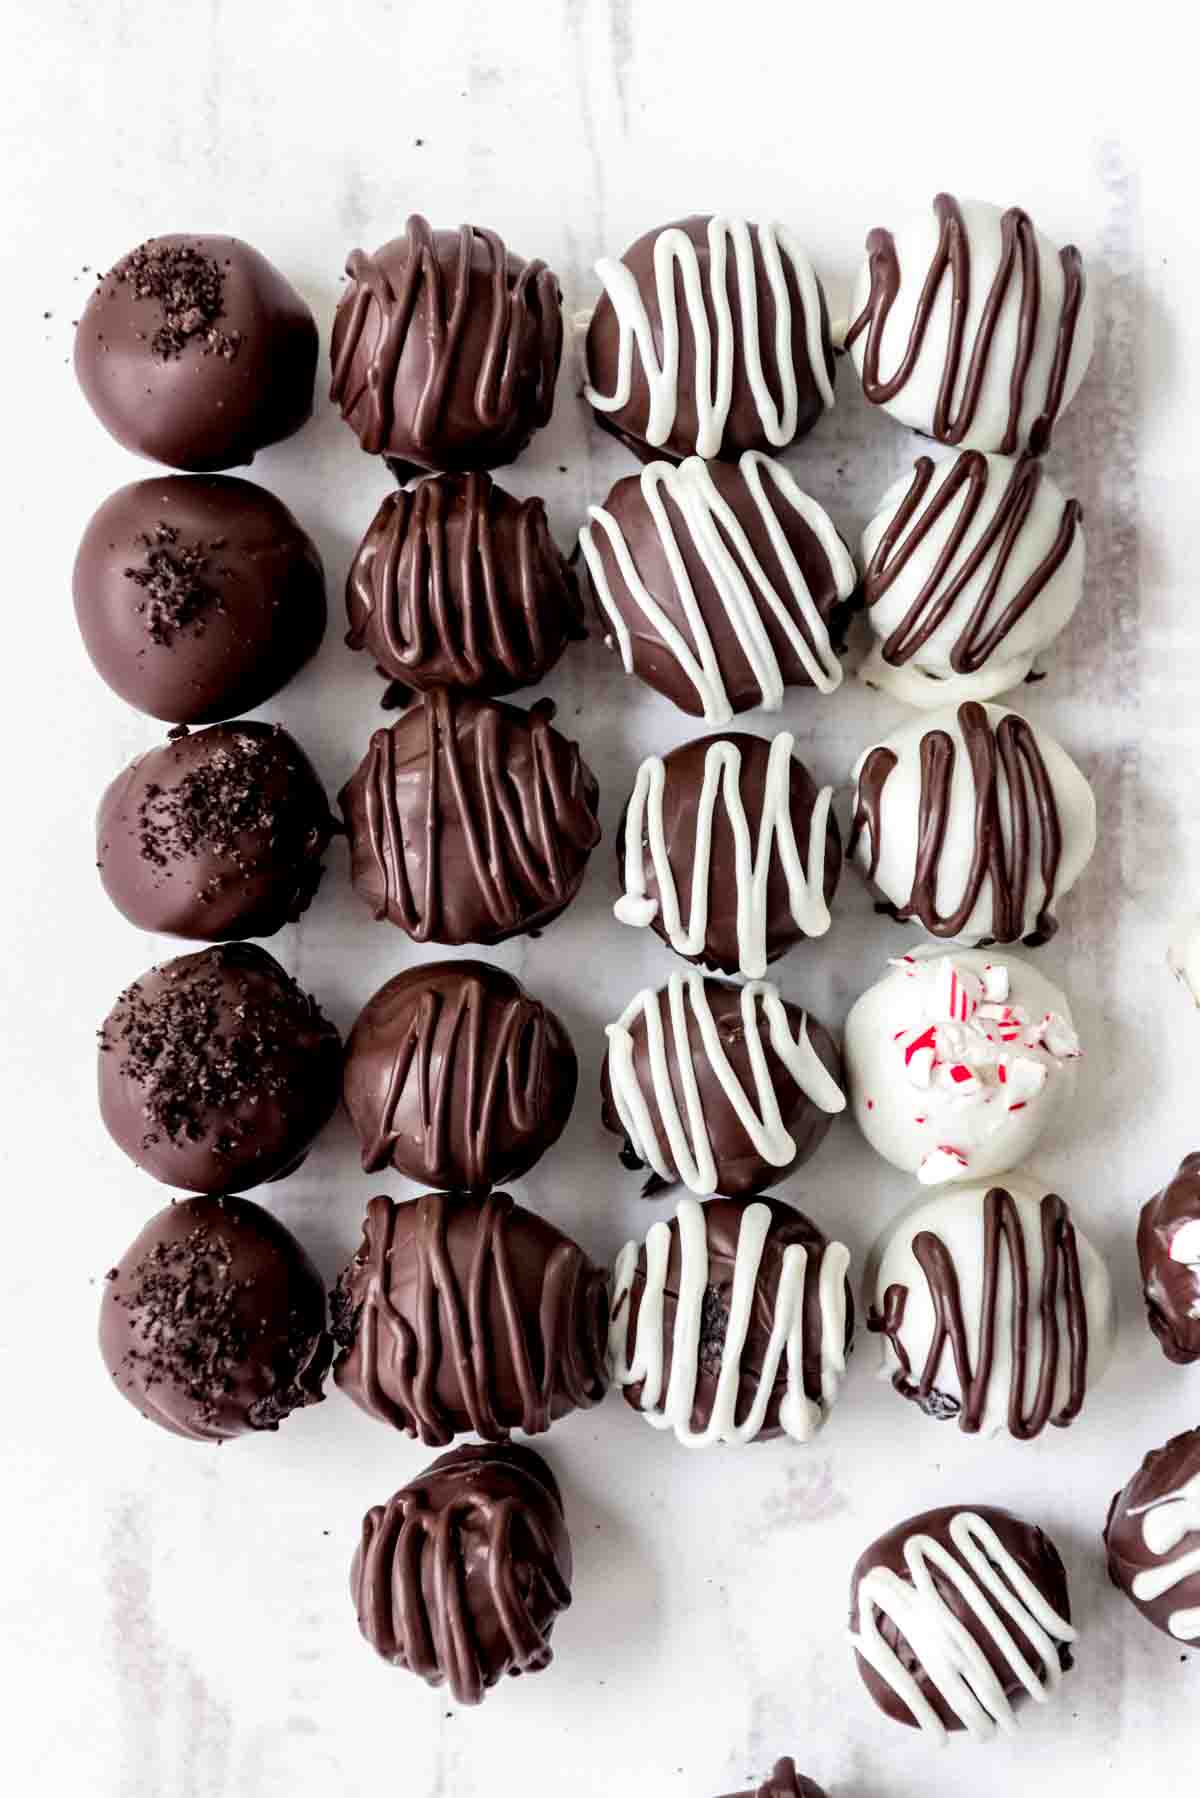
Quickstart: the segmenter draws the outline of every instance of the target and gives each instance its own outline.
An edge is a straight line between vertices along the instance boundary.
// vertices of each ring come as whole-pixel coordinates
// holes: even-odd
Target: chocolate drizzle
[[[880,374],[880,354],[888,317],[902,281],[894,237],[885,229],[872,229],[867,238],[871,288],[865,306],[846,332],[847,349],[864,332],[868,333],[861,376],[869,401],[884,406],[902,390],[919,360],[946,273],[951,273],[951,300],[945,357],[931,431],[940,442],[961,444],[972,426],[987,372],[999,320],[1014,276],[1020,280],[1020,304],[1010,381],[1008,419],[1000,450],[1009,455],[1019,447],[1026,386],[1035,351],[1041,302],[1037,234],[1028,213],[1010,207],[1001,217],[1001,253],[972,344],[956,410],[970,300],[971,246],[959,202],[943,192],[932,203],[940,227],[937,248],[923,282],[906,348],[892,376]],[[1058,252],[1064,278],[1064,291],[1044,405],[1028,432],[1028,446],[1035,455],[1044,452],[1061,405],[1084,289],[1082,263],[1078,250],[1070,244]]]
[[[924,512],[916,516],[934,475],[935,462],[924,456],[916,461],[912,483],[873,555],[864,577],[863,594],[868,609],[882,598],[964,487],[966,492],[945,545],[932,570],[901,622],[882,644],[883,660],[898,666],[910,660],[929,641],[977,573],[993,557],[984,587],[957,637],[949,658],[954,672],[966,675],[980,670],[1036,600],[1068,557],[1083,511],[1075,499],[1065,502],[1059,531],[1049,551],[998,613],[994,604],[1043,478],[1039,462],[1027,456],[1017,461],[996,511],[970,552],[956,565],[959,549],[971,529],[988,487],[988,459],[978,451],[963,452]]]
[[[955,1261],[944,1240],[932,1231],[922,1231],[913,1238],[912,1253],[924,1273],[937,1320],[925,1365],[916,1379],[901,1335],[908,1289],[898,1284],[887,1287],[882,1315],[872,1308],[867,1328],[886,1336],[899,1366],[892,1383],[899,1394],[944,1417],[952,1415],[955,1401],[935,1386],[942,1357],[949,1343],[962,1396],[958,1427],[971,1434],[981,1428],[994,1366],[1002,1247],[1007,1250],[1012,1286],[1011,1309],[1012,1366],[1007,1419],[1009,1434],[1024,1441],[1035,1437],[1048,1423],[1064,1428],[1078,1416],[1085,1394],[1088,1360],[1088,1326],[1075,1231],[1064,1201],[1054,1193],[1043,1196],[1040,1205],[1043,1272],[1035,1302],[1031,1292],[1030,1271],[1020,1214],[1010,1193],[996,1186],[986,1194],[983,1211],[983,1285],[979,1303],[980,1329],[974,1369]],[[1030,1360],[1030,1320],[1034,1301],[1041,1326],[1041,1356],[1034,1396],[1027,1409],[1025,1396]],[[1066,1404],[1052,1414],[1063,1347],[1058,1312],[1060,1301],[1065,1311],[1069,1380]]]
[[[605,1393],[606,1279],[574,1242],[500,1192],[481,1199],[435,1193],[401,1205],[380,1196],[368,1204],[362,1248],[333,1295],[334,1336],[343,1346],[334,1377],[368,1413],[432,1446],[446,1445],[467,1428],[486,1441],[503,1441],[514,1426],[530,1435],[542,1433],[566,1410],[593,1405]]]
[[[815,1783],[797,1772],[794,1760],[790,1756],[778,1760],[770,1777],[751,1792],[736,1794],[733,1798],[825,1798],[825,1795]]]
[[[991,937],[1008,943],[1022,936],[1033,846],[1031,812],[1036,815],[1044,898],[1033,933],[1023,938],[1031,947],[1046,941],[1056,933],[1059,924],[1051,912],[1063,847],[1062,826],[1054,788],[1032,725],[1014,713],[1005,713],[993,729],[984,705],[967,701],[956,712],[970,764],[974,790],[974,829],[972,855],[959,904],[943,915],[938,908],[939,875],[950,819],[956,744],[945,730],[928,730],[920,743],[921,782],[913,888],[907,903],[886,908],[901,923],[916,917],[933,936],[953,939],[965,930],[986,881],[990,881],[992,902]],[[879,865],[883,792],[898,759],[894,751],[881,745],[867,753],[859,774],[849,850],[852,856],[865,829],[871,838],[867,878],[873,879]]]

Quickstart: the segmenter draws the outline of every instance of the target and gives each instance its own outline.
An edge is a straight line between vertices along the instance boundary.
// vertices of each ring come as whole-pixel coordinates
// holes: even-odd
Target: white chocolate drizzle
[[[717,652],[667,506],[668,499],[682,518],[689,550],[699,558],[759,688],[763,709],[779,710],[784,694],[783,674],[764,619],[769,616],[792,647],[809,680],[822,694],[836,690],[843,678],[842,667],[817,604],[766,491],[766,479],[816,536],[829,564],[839,599],[850,598],[857,579],[852,557],[824,509],[802,491],[787,470],[759,451],[748,451],[739,459],[739,470],[786,578],[788,592],[780,593],[761,564],[733,508],[721,497],[705,461],[693,456],[676,467],[663,461],[646,466],[639,477],[642,498],[658,535],[687,627],[685,636],[646,586],[618,520],[602,506],[592,505],[578,540],[599,602],[613,630],[626,672],[634,672],[632,636],[610,585],[596,537],[602,531],[632,601],[683,670],[698,695],[706,721],[726,725],[734,716]]]
[[[729,1060],[710,1006],[705,976],[695,971],[673,973],[664,992],[671,1030],[668,1044],[660,993],[648,987],[636,995],[616,1022],[606,1027],[611,1095],[622,1126],[636,1155],[666,1181],[678,1180],[702,1197],[717,1191],[717,1172],[689,1038],[688,1010],[698,1023],[705,1056],[757,1155],[770,1166],[784,1167],[796,1157],[796,1142],[784,1125],[760,1030],[765,1019],[771,1047],[799,1088],[822,1111],[833,1114],[845,1109],[845,1095],[813,1049],[803,1013],[798,1034],[793,1038],[786,1009],[775,985],[764,981],[749,982],[741,989],[740,1002],[745,1046],[753,1075],[754,1095],[746,1090]],[[639,1017],[644,1022],[653,1098],[666,1136],[669,1155],[664,1153],[635,1065],[634,1026]],[[676,1083],[683,1096],[683,1110],[676,1096]]]
[[[1062,1678],[1057,1645],[1075,1641],[1077,1632],[1054,1608],[1005,1547],[993,1527],[979,1514],[964,1510],[953,1517],[948,1530],[956,1555],[929,1534],[915,1533],[903,1545],[909,1580],[884,1567],[873,1567],[860,1579],[857,1598],[858,1630],[849,1637],[855,1649],[904,1704],[920,1728],[944,1744],[948,1732],[914,1677],[882,1635],[878,1617],[886,1617],[903,1637],[924,1674],[951,1713],[977,1742],[989,1739],[998,1729],[1011,1735],[1017,1726],[1013,1706],[982,1647],[946,1602],[938,1583],[953,1587],[1011,1673],[1034,1701],[1044,1704]],[[1023,1649],[1010,1624],[1032,1651],[1033,1660]]]
[[[632,1357],[628,1355],[629,1303],[641,1251],[635,1240],[626,1244],[615,1262],[610,1351],[611,1378],[621,1386],[642,1384],[639,1408],[654,1428],[673,1431],[678,1442],[688,1447],[748,1443],[761,1431],[782,1362],[786,1359],[786,1393],[780,1406],[779,1425],[794,1441],[808,1441],[817,1433],[836,1397],[845,1367],[846,1299],[845,1280],[850,1258],[844,1245],[830,1241],[821,1252],[817,1284],[820,1326],[820,1400],[809,1397],[805,1389],[804,1368],[806,1278],[810,1251],[798,1242],[784,1246],[768,1344],[752,1402],[740,1422],[737,1415],[742,1376],[742,1355],[753,1318],[760,1268],[773,1221],[769,1206],[758,1200],[744,1208],[739,1230],[728,1316],[711,1413],[703,1429],[693,1428],[692,1418],[699,1375],[703,1307],[710,1274],[705,1207],[693,1197],[679,1202],[676,1221],[680,1245],[679,1289],[671,1334],[671,1371],[663,1389],[666,1358],[665,1288],[671,1245],[671,1226],[663,1220],[653,1225],[645,1241],[645,1280],[639,1306]]]
[[[773,856],[778,853],[787,881],[791,913],[797,928],[810,938],[825,934],[832,920],[824,897],[825,858],[832,788],[822,788],[812,809],[806,855],[801,857],[792,820],[790,776],[795,737],[782,731],[772,739],[764,785],[757,842],[752,840],[741,788],[742,755],[737,743],[714,741],[705,753],[703,782],[697,799],[689,913],[686,923],[666,838],[663,801],[667,775],[664,759],[651,755],[639,769],[625,819],[624,892],[613,908],[618,921],[638,928],[648,925],[660,911],[670,946],[686,958],[700,955],[705,948],[711,887],[714,820],[720,802],[734,840],[737,913],[738,972],[759,979],[767,970],[768,883]],[[659,898],[647,896],[645,837]]]
[[[1200,1538],[1200,1473],[1181,1486],[1144,1506],[1129,1509],[1129,1516],[1143,1518],[1142,1531],[1143,1540],[1149,1552],[1165,1562],[1161,1567],[1139,1571],[1132,1584],[1133,1597],[1147,1603],[1156,1600],[1191,1578],[1200,1578],[1200,1540],[1187,1552],[1166,1560],[1190,1536]],[[1200,1605],[1172,1612],[1168,1620],[1168,1632],[1179,1641],[1200,1641]]]
[[[822,337],[821,292],[810,261],[791,231],[775,223],[757,227],[758,246],[771,294],[774,317],[774,360],[779,379],[779,399],[772,394],[764,365],[758,301],[755,235],[748,220],[719,214],[707,222],[708,266],[702,270],[699,250],[682,228],[673,225],[657,233],[653,254],[656,298],[661,334],[661,358],[656,345],[656,328],[636,276],[622,260],[604,257],[594,266],[617,316],[619,340],[614,390],[607,396],[588,383],[584,395],[596,412],[611,413],[626,407],[632,395],[636,354],[649,390],[649,408],[644,437],[651,446],[660,447],[670,438],[678,412],[681,351],[681,322],[676,290],[682,285],[688,327],[694,344],[696,451],[701,458],[719,455],[733,396],[736,357],[740,353],[765,439],[774,447],[783,448],[797,436],[798,394],[792,339],[792,303],[786,278],[785,257],[793,272],[803,308],[807,360],[825,408],[835,403]],[[736,323],[729,300],[727,272],[731,250],[740,315]],[[715,342],[709,321],[709,308],[716,323]]]

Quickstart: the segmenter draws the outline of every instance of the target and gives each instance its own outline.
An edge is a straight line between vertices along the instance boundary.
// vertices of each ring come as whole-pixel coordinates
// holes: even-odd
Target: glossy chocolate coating
[[[419,1477],[366,1515],[351,1571],[351,1590],[362,1635],[384,1660],[448,1691],[459,1704],[477,1705],[503,1677],[543,1671],[553,1658],[550,1640],[555,1620],[571,1603],[572,1554],[558,1485],[543,1459],[528,1447],[470,1445],[441,1456]]]
[[[815,1153],[832,1125],[833,1114],[822,1110],[803,1090],[773,1048],[765,1012],[758,1010],[760,1046],[785,1128],[796,1144],[795,1157],[785,1166],[770,1164],[758,1153],[709,1057],[695,1012],[687,1010],[687,1040],[698,1085],[701,1110],[716,1167],[716,1191],[732,1199],[753,1195],[781,1182]],[[744,1026],[741,987],[710,979],[704,986],[716,1029],[736,1081],[753,1102],[755,1079]],[[679,1175],[656,1094],[646,1022],[641,1016],[633,1023],[634,1071],[666,1163]],[[805,1025],[813,1050],[834,1081],[843,1085],[842,1061],[835,1042],[823,1025],[797,1005],[784,1003],[789,1027],[794,1037]],[[606,1129],[622,1138],[626,1135],[613,1096],[609,1060],[602,1070],[602,1120]],[[678,1064],[673,1034],[668,1025],[664,1031],[672,1087],[679,1091]],[[627,1140],[621,1162],[632,1169],[644,1166]],[[648,1197],[662,1190],[666,1182],[652,1173],[645,1189]],[[670,1002],[665,988],[658,994],[660,1014],[666,1019]]]
[[[860,1629],[860,1584],[869,1573],[882,1567],[910,1586],[913,1582],[905,1556],[905,1545],[916,1535],[926,1535],[957,1560],[961,1559],[949,1531],[956,1517],[968,1510],[989,1525],[1021,1571],[1058,1615],[1069,1622],[1071,1614],[1066,1572],[1056,1546],[1042,1530],[995,1506],[957,1506],[940,1507],[907,1520],[877,1539],[861,1556],[852,1575],[851,1628]],[[1026,1691],[1009,1662],[953,1581],[947,1577],[934,1582],[941,1604],[982,1653],[1010,1702],[1025,1699]],[[889,1616],[880,1615],[880,1632],[946,1730],[961,1731],[965,1725],[949,1706],[919,1658]],[[892,1720],[915,1728],[917,1721],[900,1695],[860,1654],[856,1658],[861,1678],[877,1706]],[[1044,1683],[1045,1668],[1020,1630],[997,1606],[997,1612]],[[1070,1646],[1061,1642],[1055,1645],[1059,1665],[1065,1672],[1074,1664]]]
[[[1200,1429],[1190,1429],[1147,1456],[1139,1470],[1113,1499],[1105,1529],[1109,1573],[1113,1584],[1127,1596],[1147,1621],[1179,1643],[1200,1646]]]
[[[784,1757],[777,1762],[770,1777],[757,1787],[735,1794],[731,1794],[729,1798],[826,1798],[824,1791],[813,1781],[798,1773],[792,1757]]]
[[[631,391],[627,403],[613,412],[594,411],[595,421],[643,461],[664,458],[676,461],[695,453],[699,423],[695,398],[697,340],[677,269],[674,284],[680,317],[676,412],[669,437],[656,448],[644,440],[651,400],[642,356],[633,355]],[[748,448],[771,452],[774,447],[766,436],[748,373],[742,335],[745,325],[733,256],[727,264],[726,287],[734,329],[730,405],[718,455],[731,461]],[[662,355],[662,317],[655,272],[655,246],[664,231],[680,229],[697,248],[709,332],[717,340],[717,323],[709,289],[708,215],[694,215],[648,231],[629,246],[620,260],[632,273],[647,309],[657,354]],[[794,272],[785,258],[783,269],[792,311],[789,356],[797,384],[797,438],[808,432],[821,416],[825,405],[809,361],[804,306]],[[586,351],[589,381],[606,395],[616,388],[621,335],[618,317],[607,291],[598,300],[587,332]],[[767,384],[775,390],[780,378],[774,335],[775,307],[757,228],[753,225],[755,305]],[[820,291],[821,331],[828,377],[832,382],[835,368],[824,292]]]
[[[343,1088],[345,1106],[361,1142],[363,1170],[371,1173],[390,1165],[416,1182],[453,1191],[482,1191],[526,1173],[559,1137],[570,1115],[577,1084],[577,1061],[561,1021],[506,972],[476,961],[453,961],[416,966],[389,980],[363,1008],[347,1041]]]
[[[423,692],[442,685],[479,696],[500,696],[541,681],[559,659],[568,642],[584,638],[583,607],[574,575],[551,537],[543,500],[516,500],[483,473],[434,476],[385,497],[358,550],[347,581],[348,645],[367,650],[385,678]]]
[[[277,1219],[248,1199],[226,1196],[176,1200],[151,1219],[107,1277],[100,1318],[100,1351],[117,1389],[145,1417],[173,1433],[195,1441],[220,1442],[251,1430],[273,1430],[294,1409],[320,1401],[333,1347],[325,1329],[325,1294],[319,1273],[294,1235]]]
[[[270,936],[302,915],[312,899],[322,875],[322,856],[336,827],[317,773],[297,743],[279,726],[243,721],[177,737],[137,758],[111,784],[101,800],[97,822],[97,863],[107,896],[130,921],[146,931],[206,942]]]
[[[1200,1361],[1200,1152],[1187,1155],[1169,1184],[1142,1208],[1137,1235],[1138,1256],[1149,1324],[1168,1359],[1180,1365]],[[1174,1239],[1185,1226],[1191,1226],[1190,1236],[1198,1239],[1188,1261],[1172,1254]]]
[[[663,757],[662,824],[668,860],[685,924],[690,917],[698,882],[703,880],[708,893],[703,950],[684,958],[717,973],[736,974],[739,969],[739,899],[752,880],[748,867],[742,869],[730,809],[723,797],[714,810],[706,867],[697,860],[697,835],[708,753],[714,744],[729,743],[740,752],[739,794],[749,841],[749,855],[755,865],[762,824],[771,741],[745,732],[724,732],[685,743]],[[765,916],[765,950],[768,965],[806,936],[794,916],[786,869],[775,842],[769,859],[761,903]],[[790,826],[803,860],[819,790],[804,765],[793,754],[788,772]],[[842,847],[839,826],[831,811],[825,841],[823,895],[826,906],[833,899],[842,871]],[[648,832],[642,831],[645,896],[657,906],[650,926],[664,942],[670,942]],[[619,830],[616,853],[619,880],[624,883],[629,810],[628,805]]]
[[[99,281],[79,321],[75,341],[75,372],[85,396],[109,434],[135,453],[190,472],[215,471],[251,462],[257,450],[292,435],[311,416],[318,347],[317,328],[310,309],[284,276],[253,247],[233,237],[175,234],[152,239],[127,254]]]
[[[431,1446],[444,1446],[468,1430],[488,1441],[504,1441],[514,1428],[535,1435],[575,1408],[594,1405],[606,1392],[607,1279],[572,1240],[501,1192],[486,1197],[434,1194],[401,1204],[382,1196],[369,1202],[360,1251],[340,1278],[332,1298],[333,1334],[340,1347],[334,1379],[367,1413]]]
[[[319,648],[327,621],[324,576],[319,552],[289,510],[276,497],[254,483],[227,476],[158,476],[119,488],[101,505],[86,527],[76,558],[73,581],[75,610],[84,645],[98,673],[121,698],[139,710],[172,723],[205,724],[256,708],[284,687]]]
[[[229,944],[182,956],[151,969],[121,994],[100,1030],[99,1097],[102,1119],[117,1145],[138,1165],[163,1183],[206,1194],[242,1191],[292,1172],[337,1105],[341,1059],[339,1036],[315,1003],[265,950],[250,944]]]
[[[379,919],[388,918],[419,942],[492,943],[539,928],[557,917],[579,890],[590,852],[599,838],[597,784],[575,744],[552,729],[553,703],[542,700],[529,711],[438,690],[417,700],[393,724],[374,733],[368,753],[338,797],[350,838],[353,886]]]
[[[541,261],[526,261],[508,251],[495,232],[471,226],[435,231],[418,215],[411,216],[404,235],[389,242],[372,255],[355,249],[346,262],[347,283],[333,320],[331,396],[367,451],[387,457],[402,480],[413,472],[491,468],[511,462],[550,416],[562,345],[561,295],[556,278]]]

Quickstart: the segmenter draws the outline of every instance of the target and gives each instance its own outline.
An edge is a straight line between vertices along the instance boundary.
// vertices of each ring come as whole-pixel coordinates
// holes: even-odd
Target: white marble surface
[[[1176,162],[1194,102],[1164,45],[1151,83],[1135,46],[1170,15],[1151,3],[1109,33],[1102,7],[1076,32],[1062,7],[897,9],[877,42],[870,9],[619,3],[388,4],[7,0],[0,79],[6,587],[3,1244],[5,1412],[0,1471],[4,1556],[0,1661],[8,1790],[108,1798],[558,1798],[711,1798],[790,1751],[840,1798],[1152,1792],[1194,1776],[1198,1656],[1158,1638],[1105,1583],[1098,1541],[1109,1496],[1151,1445],[1198,1419],[1200,1375],[1167,1368],[1141,1322],[1131,1260],[1135,1206],[1194,1146],[1200,1024],[1162,966],[1169,921],[1200,896],[1194,811],[1199,730],[1195,567],[1200,259],[1191,158]],[[426,1452],[374,1425],[338,1394],[270,1436],[207,1453],[154,1432],[112,1395],[92,1345],[99,1276],[165,1195],[112,1148],[94,1113],[92,1029],[119,988],[170,947],[141,937],[107,906],[93,874],[92,805],[107,776],[158,734],[94,678],[76,638],[68,593],[73,546],[90,511],[114,485],[147,472],[106,438],[77,395],[67,360],[87,273],[156,229],[232,230],[258,244],[300,284],[327,332],[345,250],[392,236],[410,209],[488,223],[559,270],[570,310],[592,299],[591,261],[664,217],[723,206],[787,219],[807,238],[835,291],[845,291],[866,228],[942,186],[1029,206],[1047,230],[1082,244],[1100,297],[1100,349],[1052,461],[1087,509],[1088,596],[1050,677],[1021,701],[1080,757],[1098,789],[1102,845],[1041,962],[1070,991],[1088,1048],[1080,1103],[1041,1163],[1109,1254],[1124,1306],[1120,1361],[1075,1428],[1028,1445],[974,1442],[924,1419],[873,1381],[874,1345],[864,1340],[835,1420],[816,1444],[689,1456],[614,1400],[555,1429],[547,1453],[564,1484],[579,1564],[554,1668],[466,1713],[375,1660],[357,1637],[345,1578],[361,1512],[423,1466]],[[1028,1715],[1016,1741],[939,1753],[872,1710],[842,1639],[849,1567],[872,1536],[912,1510],[952,1500],[1002,1502],[1045,1522],[1068,1558],[1083,1641],[1060,1706]],[[691,735],[688,721],[630,682],[596,643],[572,655],[550,686],[601,779],[606,837],[577,905],[542,938],[499,954],[568,1018],[584,1062],[582,1096],[566,1139],[520,1190],[600,1256],[648,1219],[597,1120],[602,1027],[637,985],[672,970],[669,952],[612,923],[612,834],[639,752]],[[336,790],[377,722],[377,683],[341,642],[340,583],[385,480],[322,399],[313,425],[254,466],[318,536],[330,573],[333,622],[320,658],[268,711],[295,730]],[[407,940],[360,910],[339,850],[304,924],[272,944],[344,1028],[383,977],[416,958]],[[839,405],[790,460],[850,532],[912,451],[907,434],[864,409],[843,366]],[[786,1193],[862,1252],[908,1190],[844,1124]],[[367,1181],[340,1120],[298,1174],[268,1196],[332,1275],[354,1247]],[[568,369],[554,422],[510,476],[516,490],[544,492],[564,542],[623,461],[590,430]],[[901,938],[848,878],[830,937],[780,965],[782,986],[832,1022]],[[792,695],[784,715],[814,769],[834,780],[899,708],[852,686],[827,701]]]

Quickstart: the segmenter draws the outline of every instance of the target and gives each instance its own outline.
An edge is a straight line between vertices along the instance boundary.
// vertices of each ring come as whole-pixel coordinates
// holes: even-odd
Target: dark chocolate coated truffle
[[[676,973],[663,989],[641,991],[607,1032],[609,1045],[602,1077],[603,1121],[607,1129],[626,1139],[621,1161],[630,1168],[650,1167],[646,1196],[679,1182],[697,1193],[743,1197],[774,1185],[814,1154],[827,1133],[835,1113],[845,1108],[840,1055],[826,1028],[764,981],[735,986],[694,973]]]
[[[339,1348],[334,1379],[365,1412],[431,1446],[444,1446],[467,1430],[488,1441],[505,1440],[513,1428],[537,1435],[570,1411],[596,1403],[606,1391],[605,1344],[608,1319],[607,1278],[567,1236],[501,1192],[486,1196],[431,1194],[402,1204],[381,1196],[368,1203],[361,1249],[339,1280],[332,1299],[333,1333]]]
[[[457,1703],[475,1706],[503,1677],[543,1671],[553,1658],[550,1640],[556,1618],[571,1602],[572,1553],[557,1481],[541,1457],[527,1447],[468,1445],[440,1457],[422,1475],[366,1515],[351,1571],[351,1591],[363,1636],[383,1659],[447,1690]]]
[[[349,281],[333,319],[331,396],[367,451],[389,458],[401,479],[416,471],[487,469],[511,462],[550,416],[562,345],[561,295],[556,278],[540,260],[526,261],[508,251],[496,232],[470,226],[435,232],[421,216],[411,216],[404,235],[371,254],[355,249],[345,264]]]
[[[241,721],[179,736],[137,758],[111,783],[100,803],[97,825],[97,857],[102,883],[112,902],[134,924],[147,931],[207,942],[270,936],[305,912],[322,877],[322,856],[336,827],[318,776],[298,744],[279,726]]]
[[[577,1061],[562,1022],[506,972],[476,961],[449,961],[410,968],[385,984],[361,1011],[346,1045],[343,1100],[362,1145],[363,1170],[373,1172],[390,1165],[416,1182],[456,1191],[481,1191],[526,1173],[558,1138],[569,1118],[577,1087]]]
[[[1111,1581],[1156,1628],[1183,1644],[1200,1645],[1200,1429],[1192,1429],[1173,1438],[1162,1448],[1149,1454],[1136,1474],[1113,1501],[1104,1533]]]
[[[1075,1641],[1066,1575],[1058,1550],[1042,1530],[997,1507],[950,1507],[932,1510],[896,1526],[865,1551],[854,1569],[851,1598],[851,1629],[861,1677],[876,1704],[890,1718],[944,1740],[947,1732],[967,1730],[979,1741],[1015,1727],[1014,1701],[1049,1698],[1073,1663],[1070,1645]]]
[[[602,506],[592,506],[578,542],[609,646],[619,651],[624,668],[689,714],[719,727],[751,708],[779,711],[786,687],[811,686],[828,695],[843,679],[839,653],[857,576],[852,557],[831,519],[781,464],[751,450],[734,466],[692,458],[677,467],[661,461],[616,482]]]
[[[589,854],[599,838],[597,785],[576,744],[552,729],[553,703],[543,699],[529,711],[438,690],[422,697],[389,726],[374,732],[367,755],[338,797],[349,834],[353,885],[378,919],[388,918],[419,942],[495,943],[546,925],[563,911],[581,886]]]
[[[644,1244],[627,1243],[614,1270],[609,1372],[628,1403],[687,1445],[740,1444],[782,1436],[806,1443],[820,1430],[836,1398],[854,1335],[854,1306],[846,1274],[850,1256],[843,1245],[830,1242],[809,1218],[781,1200],[715,1198],[703,1203],[689,1197],[681,1201],[674,1221],[654,1224]]]
[[[479,696],[499,696],[541,681],[557,662],[568,642],[584,638],[583,607],[575,577],[552,539],[541,499],[516,500],[483,473],[435,476],[385,497],[355,557],[346,588],[350,648],[367,650],[385,678],[421,691],[443,686]]]
[[[756,1788],[733,1795],[729,1798],[826,1798],[824,1791],[812,1780],[798,1773],[792,1757],[784,1757],[777,1762],[770,1777]]]
[[[117,1145],[155,1179],[190,1191],[210,1194],[244,1190],[294,1171],[335,1108],[340,1084],[341,1051],[338,1035],[316,1004],[263,948],[233,943],[176,958],[150,970],[121,994],[100,1031],[99,1096],[102,1119]]]
[[[235,477],[160,476],[128,485],[112,494],[89,521],[77,553],[73,581],[76,616],[85,646],[99,674],[130,706],[171,723],[204,724],[254,709],[283,688],[318,649],[327,623],[324,575],[318,550],[287,507],[265,489]]]
[[[190,1441],[219,1442],[249,1431],[274,1429],[293,1409],[319,1402],[333,1347],[325,1329],[325,1295],[320,1275],[295,1237],[282,1223],[250,1200],[225,1195],[174,1201],[152,1218],[109,1274],[99,1320],[102,1357],[119,1391],[143,1416]]]
[[[729,732],[698,739],[642,763],[618,833],[617,859],[622,895],[615,909],[619,921],[640,928],[647,924],[679,954],[714,971],[760,978],[772,962],[800,940],[824,934],[831,922],[828,907],[841,874],[841,836],[830,806],[832,789],[819,790],[806,769],[793,755],[794,737],[786,731],[769,740],[743,733]]]
[[[779,451],[809,430],[833,400],[835,368],[824,292],[801,245],[786,228],[729,217],[697,215],[651,230],[633,243],[619,261],[604,258],[596,267],[604,286],[587,334],[588,397],[598,423],[645,460],[657,454],[678,460],[693,454],[734,460],[746,449]]]
[[[318,350],[317,328],[310,309],[284,276],[253,247],[233,237],[178,234],[152,238],[120,259],[98,282],[79,322],[75,340],[75,370],[86,399],[109,433],[134,453],[187,471],[204,472],[248,464],[258,450],[293,434],[310,418]]]
[[[1148,1321],[1167,1358],[1180,1365],[1200,1361],[1200,1152],[1186,1156],[1169,1184],[1145,1205],[1140,1214],[1137,1243]]]

